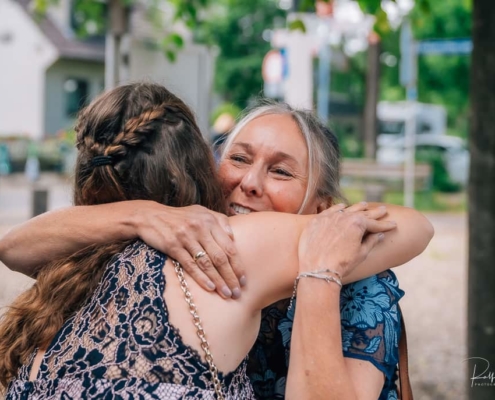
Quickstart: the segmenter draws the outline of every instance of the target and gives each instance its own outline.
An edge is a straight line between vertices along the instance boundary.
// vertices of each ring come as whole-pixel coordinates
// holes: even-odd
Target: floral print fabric
[[[22,399],[189,399],[216,399],[209,368],[201,359],[197,352],[184,344],[179,333],[168,321],[168,311],[163,298],[165,280],[162,270],[167,257],[138,240],[119,255],[108,265],[98,288],[85,306],[64,324],[45,354],[37,379],[33,382],[28,382],[30,366],[35,355],[33,354],[30,362],[21,368],[17,379],[12,382],[7,393],[7,400]],[[246,373],[245,360],[235,371],[224,376],[220,373],[225,399],[253,399],[254,395]]]
[[[340,311],[341,311],[343,351],[345,357],[361,359],[370,362],[385,374],[385,384],[378,400],[392,400],[397,399],[396,379],[398,358],[398,340],[400,336],[400,315],[397,305],[404,292],[399,288],[397,279],[394,273],[389,270],[378,275],[344,286],[341,292]],[[284,399],[285,388],[290,352],[290,343],[295,307],[288,311],[289,300],[283,300],[263,310],[261,328],[257,341],[250,354],[248,365],[248,372],[258,399]]]

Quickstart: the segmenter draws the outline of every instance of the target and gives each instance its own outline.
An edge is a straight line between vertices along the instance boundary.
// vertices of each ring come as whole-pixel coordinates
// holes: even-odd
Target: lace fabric
[[[344,286],[341,292],[340,307],[342,327],[343,352],[345,357],[367,360],[384,373],[386,379],[379,400],[390,400],[397,399],[396,379],[398,358],[398,339],[400,335],[400,315],[397,305],[404,292],[399,288],[397,279],[394,273],[389,270],[378,275]],[[290,344],[295,308],[287,311],[289,300],[283,300],[263,310],[260,333],[254,346],[250,353],[248,364],[248,372],[257,398],[265,400],[285,398],[285,390],[290,354]]]
[[[33,382],[28,381],[31,362],[22,367],[16,380],[11,383],[7,395],[8,400],[27,398],[36,399],[102,399],[106,398],[145,399],[216,399],[208,366],[201,359],[196,351],[183,343],[179,332],[168,322],[168,312],[164,299],[165,279],[162,270],[167,257],[138,240],[116,257],[107,267],[100,284],[91,299],[81,310],[64,324],[45,354],[37,379]],[[226,375],[219,374],[224,387],[225,399],[253,399],[254,395],[246,373],[245,361],[234,371]]]

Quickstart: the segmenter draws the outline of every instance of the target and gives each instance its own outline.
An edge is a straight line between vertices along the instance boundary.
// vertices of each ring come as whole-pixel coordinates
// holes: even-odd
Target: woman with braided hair
[[[5,315],[0,326],[0,383],[9,384],[8,399],[31,395],[35,398],[88,398],[148,396],[160,398],[254,398],[245,373],[245,356],[255,340],[259,327],[261,309],[276,300],[289,297],[298,271],[304,296],[321,282],[326,281],[317,291],[319,302],[314,305],[315,311],[325,310],[325,319],[331,328],[325,333],[334,339],[320,344],[325,358],[309,366],[297,352],[289,374],[287,397],[300,398],[300,387],[306,387],[308,399],[317,392],[325,398],[332,394],[353,398],[355,392],[343,361],[340,336],[339,284],[375,274],[392,265],[383,261],[390,254],[378,233],[389,230],[390,240],[401,242],[392,222],[378,221],[387,211],[379,209],[358,213],[366,207],[358,205],[342,214],[343,206],[337,205],[315,217],[273,213],[259,213],[229,218],[234,233],[237,254],[249,282],[240,301],[225,301],[202,288],[170,258],[139,241],[135,240],[90,246],[61,261],[54,262],[42,269],[34,287],[19,298]],[[141,84],[120,87],[100,97],[81,114],[77,128],[79,149],[74,200],[76,205],[91,205],[131,200],[134,207],[145,204],[143,200],[180,208],[197,203],[219,213],[225,211],[225,203],[214,169],[212,158],[188,108],[162,86]],[[425,243],[411,243],[412,254],[422,250],[432,235],[425,229]],[[332,364],[331,372],[323,370],[324,381],[317,367]],[[313,377],[313,388],[305,385],[304,376]],[[188,309],[193,313],[196,326],[191,323]],[[205,256],[199,252],[196,258],[201,261]],[[202,339],[198,343],[196,329]],[[183,301],[184,292],[189,304]],[[310,199],[312,205],[319,199]]]

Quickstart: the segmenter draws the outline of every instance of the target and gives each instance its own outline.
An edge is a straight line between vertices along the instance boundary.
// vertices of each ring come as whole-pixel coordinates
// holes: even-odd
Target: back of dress
[[[17,379],[12,382],[7,393],[7,400],[24,398],[37,399],[92,399],[113,398],[174,399],[216,399],[210,371],[196,351],[183,343],[179,333],[169,322],[167,307],[163,298],[165,279],[162,271],[167,257],[140,241],[136,241],[119,254],[109,264],[95,293],[83,308],[64,324],[45,354],[36,381],[28,382],[30,366],[35,355],[33,354],[30,362],[20,369]],[[224,376],[220,373],[225,399],[250,399],[254,397],[246,372],[246,366],[244,361],[235,371]]]

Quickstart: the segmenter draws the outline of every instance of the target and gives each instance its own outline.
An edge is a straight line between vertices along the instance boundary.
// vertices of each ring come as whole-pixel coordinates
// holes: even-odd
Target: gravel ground
[[[405,315],[408,335],[410,374],[416,400],[460,400],[467,399],[465,385],[468,374],[463,360],[467,358],[466,337],[467,303],[467,223],[465,214],[427,214],[435,229],[435,236],[425,252],[404,266],[395,270],[406,295],[400,303]],[[0,180],[0,237],[14,224],[19,223],[28,218],[29,193],[22,178],[18,180],[8,185]],[[0,263],[0,307],[6,305],[19,293],[31,284],[32,280],[21,275],[10,271]],[[50,197],[50,208],[55,208],[69,204],[70,191],[64,182],[49,180],[55,194]],[[4,190],[9,185],[9,191]]]
[[[467,221],[466,214],[427,214],[435,229],[435,235],[425,252],[404,266],[396,270],[400,283],[406,294],[401,303],[406,322],[408,337],[410,376],[416,400],[459,400],[468,399],[465,386],[468,375],[464,361],[467,357]]]

